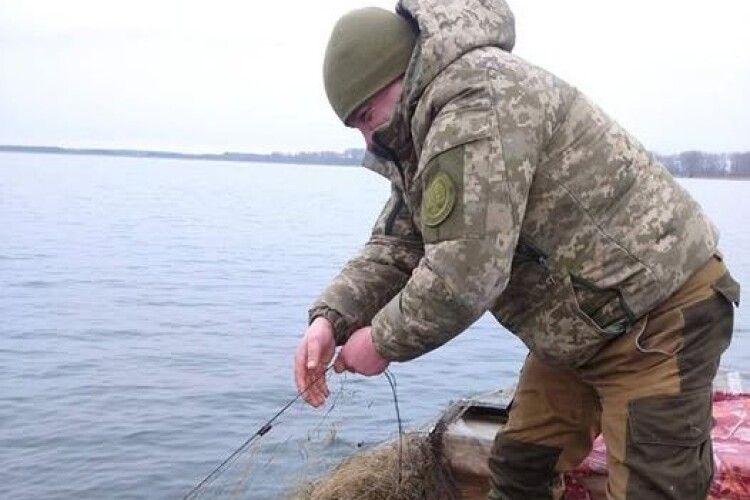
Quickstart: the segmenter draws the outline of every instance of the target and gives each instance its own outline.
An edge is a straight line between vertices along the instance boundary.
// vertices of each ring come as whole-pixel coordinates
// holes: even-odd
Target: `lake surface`
[[[0,498],[180,498],[294,396],[291,354],[306,323],[307,307],[343,263],[365,241],[389,190],[385,180],[361,168],[256,164],[0,153],[0,477]],[[395,435],[397,429],[390,387],[383,377],[368,379],[350,376],[330,378],[337,400],[330,413],[295,404],[257,445],[250,449],[203,497],[240,498],[276,498],[302,480],[356,450]],[[486,317],[448,345],[413,362],[394,365],[402,417],[406,426],[425,424],[453,398],[512,385],[526,352],[521,343]],[[743,181],[683,180],[722,230],[721,248],[735,277],[744,285],[750,277],[750,183]],[[723,359],[725,367],[744,370],[750,360],[750,317],[745,306],[737,311],[734,343]]]

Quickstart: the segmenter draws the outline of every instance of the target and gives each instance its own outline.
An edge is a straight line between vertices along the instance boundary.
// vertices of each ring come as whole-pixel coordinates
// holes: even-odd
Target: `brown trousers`
[[[586,457],[596,436],[602,432],[607,448],[608,472],[607,499],[702,499],[706,497],[713,474],[713,460],[710,433],[712,423],[711,388],[721,355],[730,343],[733,321],[733,305],[739,298],[739,287],[730,276],[720,258],[716,256],[697,272],[670,298],[643,318],[628,332],[609,344],[585,365],[574,370],[547,366],[530,354],[523,367],[506,428],[496,437],[489,463],[491,472],[491,499],[554,499],[562,495],[561,474],[572,469]]]

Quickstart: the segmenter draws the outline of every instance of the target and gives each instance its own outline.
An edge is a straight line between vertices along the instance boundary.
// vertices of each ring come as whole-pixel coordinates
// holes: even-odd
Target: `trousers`
[[[716,256],[694,274],[681,288],[622,335],[608,344],[583,366],[574,369],[545,365],[531,353],[524,364],[505,428],[496,436],[489,461],[491,500],[561,499],[564,486],[560,475],[576,467],[590,452],[595,438],[601,433],[607,448],[608,477],[606,489],[607,499],[704,499],[707,495],[713,475],[713,457],[710,433],[712,422],[712,383],[719,365],[720,357],[730,344],[733,327],[733,306],[739,303],[739,285],[732,279],[720,257]]]

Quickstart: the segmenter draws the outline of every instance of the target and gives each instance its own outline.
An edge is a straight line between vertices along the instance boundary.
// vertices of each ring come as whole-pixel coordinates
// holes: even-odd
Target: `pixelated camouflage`
[[[366,167],[392,179],[391,195],[376,222],[370,239],[357,255],[349,261],[316,302],[310,311],[310,321],[318,316],[325,316],[333,323],[337,345],[343,344],[353,331],[369,324],[374,315],[398,293],[408,281],[412,271],[418,264],[424,253],[420,232],[413,222],[411,213],[404,203],[403,190],[395,165],[384,161],[370,153],[366,153],[364,163]]]
[[[639,318],[667,298],[716,252],[718,234],[699,206],[642,145],[577,90],[555,76],[511,54],[515,36],[513,16],[502,0],[401,0],[397,10],[419,26],[418,42],[405,76],[405,92],[390,123],[375,134],[379,146],[393,156],[393,162],[369,155],[365,165],[392,180],[393,193],[374,229],[372,239],[327,288],[311,310],[311,318],[324,314],[335,321],[337,342],[344,342],[352,330],[370,324],[378,351],[390,360],[408,360],[444,344],[489,310],[543,361],[569,366],[581,366],[611,339],[638,325]],[[438,225],[424,224],[422,194],[437,175],[449,177],[455,185],[456,205]]]

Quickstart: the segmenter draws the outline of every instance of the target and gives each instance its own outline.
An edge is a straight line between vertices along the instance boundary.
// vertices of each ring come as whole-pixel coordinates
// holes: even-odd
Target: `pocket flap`
[[[727,272],[712,285],[713,289],[720,294],[728,301],[732,303],[736,306],[739,306],[740,302],[740,286],[738,282],[733,279],[731,275]]]
[[[630,435],[635,442],[651,444],[678,446],[696,446],[709,438],[712,423],[711,408],[711,395],[709,391],[701,391],[689,394],[681,394],[669,396],[657,396],[644,398],[633,401],[629,404],[628,422]]]

